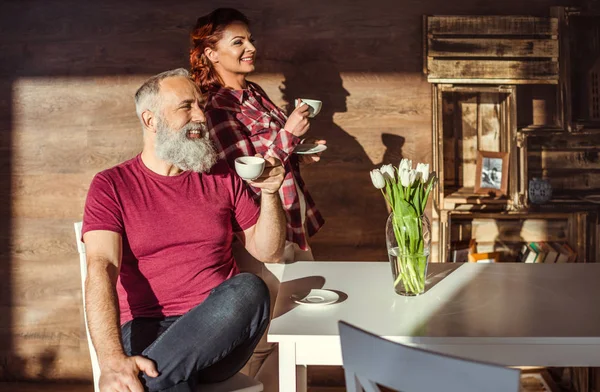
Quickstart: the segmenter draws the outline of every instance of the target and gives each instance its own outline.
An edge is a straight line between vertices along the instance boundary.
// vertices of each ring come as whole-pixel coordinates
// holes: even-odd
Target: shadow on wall
[[[333,61],[312,49],[296,51],[290,64],[284,68],[284,80],[280,89],[287,104],[288,113],[292,112],[295,98],[309,98],[322,100],[323,104],[321,111],[311,122],[311,126],[308,136],[327,140],[328,149],[323,153],[321,161],[301,169],[302,175],[313,198],[326,221],[325,226],[310,241],[316,260],[386,260],[384,229],[387,213],[382,195],[371,185],[369,173],[375,167],[358,140],[333,121],[335,113],[343,113],[347,111],[347,97],[351,95],[344,87],[340,73]],[[393,145],[393,138],[385,138]],[[368,132],[368,123],[363,131]]]
[[[403,158],[402,152],[402,148],[405,142],[405,138],[401,136],[392,134],[383,133],[381,137],[382,138],[382,142],[385,147],[386,148],[381,162],[378,166],[385,164],[392,164],[398,168],[400,162]]]

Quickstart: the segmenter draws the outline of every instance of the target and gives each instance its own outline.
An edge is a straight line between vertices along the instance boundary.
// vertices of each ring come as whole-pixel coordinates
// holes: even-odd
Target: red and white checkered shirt
[[[234,166],[234,161],[237,157],[254,155],[258,153],[264,156],[276,157],[282,162],[285,169],[285,177],[279,192],[287,219],[287,240],[296,243],[303,250],[308,249],[307,235],[312,236],[320,229],[324,222],[300,175],[299,162],[293,151],[300,139],[284,129],[288,117],[268,97],[266,93],[255,83],[247,82],[247,88],[243,90],[234,90],[223,88],[209,92],[205,112],[212,140],[219,154],[219,159],[226,159],[232,169]],[[306,204],[306,234],[303,227],[298,189],[302,191]],[[260,189],[251,187],[257,197],[260,195]]]

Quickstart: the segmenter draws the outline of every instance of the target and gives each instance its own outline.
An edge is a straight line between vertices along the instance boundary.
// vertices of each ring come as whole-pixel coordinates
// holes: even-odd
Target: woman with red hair
[[[255,83],[246,80],[247,75],[255,70],[256,50],[249,28],[249,19],[239,11],[229,8],[221,8],[199,18],[191,36],[190,64],[192,77],[203,92],[208,95],[205,112],[211,136],[220,157],[226,160],[233,169],[236,157],[259,154],[278,158],[285,169],[285,180],[279,192],[287,219],[287,239],[284,261],[303,260],[314,260],[308,242],[308,238],[316,233],[324,222],[300,175],[299,155],[292,153],[310,127],[308,119],[309,107],[299,101],[295,110],[288,116],[272,102],[262,88]],[[234,245],[234,253],[241,270],[253,272],[262,277],[270,288],[273,308],[279,284],[261,263],[254,260],[239,246]],[[255,351],[255,360],[248,373],[253,374],[273,349],[264,338]],[[302,163],[308,164],[320,160],[319,154],[302,155]],[[274,380],[262,378],[258,377],[265,385],[265,390],[275,389],[276,385],[268,385]],[[255,195],[260,197],[260,189],[253,188]],[[325,144],[325,140],[318,140],[317,144]]]
[[[233,169],[236,157],[257,154],[279,158],[286,170],[286,178],[280,192],[288,223],[287,231],[288,249],[295,243],[294,252],[288,252],[289,260],[298,259],[293,253],[305,260],[312,258],[307,239],[318,231],[324,222],[307,190],[300,174],[298,156],[292,153],[310,127],[308,119],[309,105],[301,104],[287,117],[283,111],[272,102],[264,91],[255,83],[246,80],[246,76],[255,70],[256,49],[249,28],[249,21],[240,11],[228,8],[221,8],[199,18],[191,36],[192,45],[190,60],[192,77],[208,98],[205,111],[212,138],[221,158],[226,159]],[[303,155],[302,163],[311,163],[319,160],[319,155]],[[258,196],[259,190],[253,189]]]

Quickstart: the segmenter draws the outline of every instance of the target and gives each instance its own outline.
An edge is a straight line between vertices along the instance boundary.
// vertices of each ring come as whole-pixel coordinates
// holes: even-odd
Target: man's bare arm
[[[254,257],[263,262],[278,262],[282,260],[285,245],[286,223],[286,219],[278,192],[284,177],[284,171],[280,161],[274,158],[267,158],[265,170],[261,177],[250,184],[261,189],[261,211],[257,222],[255,225],[244,231],[245,243],[246,248]]]
[[[115,357],[126,357],[120,340],[119,313],[116,289],[116,284],[120,268],[122,246],[121,241],[121,236],[117,233],[109,231],[91,231],[84,234],[84,240],[86,245],[87,265],[88,270],[85,287],[86,293],[86,308],[89,330],[101,365]]]
[[[124,352],[120,336],[119,313],[116,284],[120,269],[122,246],[121,236],[117,233],[109,231],[98,230],[84,233],[84,241],[86,246],[87,264],[88,271],[85,284],[87,321],[94,346],[96,350],[101,371],[100,390],[143,392],[143,387],[138,379],[138,375],[141,370],[151,376],[156,376],[157,372],[153,362],[143,357],[128,357]]]

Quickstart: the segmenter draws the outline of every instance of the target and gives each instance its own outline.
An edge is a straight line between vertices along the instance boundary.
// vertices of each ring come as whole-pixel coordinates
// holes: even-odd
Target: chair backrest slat
[[[446,355],[404,345],[382,338],[340,320],[339,328],[342,350],[343,364],[347,379],[356,376],[367,392],[375,383],[404,392],[425,392],[439,390],[506,392],[519,391],[520,370]]]
[[[92,342],[87,323],[87,316],[85,310],[85,281],[87,274],[87,263],[85,245],[82,241],[82,222],[76,222],[74,225],[77,247],[79,253],[80,263],[80,268],[82,288],[82,295],[84,311],[84,317],[86,333],[92,366],[92,370],[94,382],[94,391],[100,391],[99,385],[100,371],[99,363],[98,361],[96,352]]]

